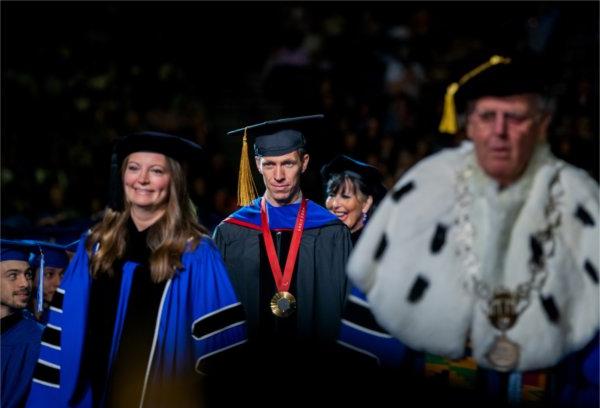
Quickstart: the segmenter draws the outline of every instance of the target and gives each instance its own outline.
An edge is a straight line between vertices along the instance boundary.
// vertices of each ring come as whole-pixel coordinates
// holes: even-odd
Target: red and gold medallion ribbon
[[[297,215],[291,242],[286,261],[283,273],[282,273],[272,236],[270,231],[266,208],[266,200],[264,196],[261,201],[261,229],[270,266],[276,287],[278,292],[273,297],[271,301],[271,308],[273,313],[279,317],[286,317],[293,313],[296,307],[296,301],[293,295],[289,293],[289,289],[292,279],[304,227],[306,215],[307,199],[303,199]]]

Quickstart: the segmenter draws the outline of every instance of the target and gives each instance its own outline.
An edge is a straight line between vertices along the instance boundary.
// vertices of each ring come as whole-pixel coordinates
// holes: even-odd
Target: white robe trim
[[[468,182],[472,198],[470,217],[475,230],[474,252],[480,262],[479,277],[492,288],[503,286],[511,290],[530,279],[531,273],[528,263],[531,258],[530,236],[546,226],[544,209],[548,202],[550,180],[558,173],[558,188],[562,190],[558,204],[562,222],[555,231],[555,253],[546,259],[547,276],[539,291],[531,291],[529,305],[505,335],[520,346],[520,356],[516,370],[524,371],[551,367],[567,354],[585,346],[599,329],[599,284],[585,266],[586,262],[599,271],[599,186],[583,171],[555,158],[546,144],[538,146],[525,173],[517,182],[505,189],[498,190],[496,183],[481,172],[476,164],[472,143],[466,142],[457,149],[448,149],[422,161],[401,178],[382,202],[363,233],[349,260],[348,273],[352,281],[366,293],[373,312],[379,324],[411,348],[451,358],[464,356],[466,341],[470,340],[474,358],[482,367],[493,368],[485,357],[500,332],[491,325],[485,313],[485,304],[467,288],[463,262],[457,252],[456,225],[456,185],[458,172],[469,164],[476,170]],[[433,254],[429,246],[439,223],[447,227],[445,243],[439,252]],[[409,295],[417,278],[426,283],[420,299],[409,301]],[[553,322],[544,308],[541,298],[553,300],[559,318]],[[595,224],[587,225],[575,216],[579,205],[591,216]],[[415,187],[395,202],[394,192],[411,182]],[[387,245],[378,259],[374,256],[381,247],[384,234]]]

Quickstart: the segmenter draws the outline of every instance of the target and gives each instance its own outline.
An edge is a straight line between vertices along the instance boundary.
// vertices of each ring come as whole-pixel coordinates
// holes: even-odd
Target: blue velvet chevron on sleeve
[[[88,258],[85,248],[85,237],[80,240],[76,254],[66,270],[63,280],[54,297],[51,305],[48,323],[43,331],[39,357],[34,373],[31,391],[26,406],[31,407],[86,407],[91,406],[91,387],[84,382],[79,384],[80,375],[87,320],[87,310],[91,280],[88,267]]]
[[[379,326],[370,310],[366,297],[358,288],[353,287],[350,295],[348,298],[342,318],[338,343],[342,346],[355,352],[360,353],[373,359],[378,366],[391,368],[399,367],[402,363],[406,355],[407,349],[401,342],[393,337]]]

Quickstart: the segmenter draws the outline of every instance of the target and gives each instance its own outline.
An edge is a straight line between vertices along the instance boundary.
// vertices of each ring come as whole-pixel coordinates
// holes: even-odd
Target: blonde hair
[[[151,251],[149,262],[151,277],[154,282],[163,282],[173,277],[178,269],[182,268],[181,257],[188,244],[194,249],[199,242],[208,232],[198,221],[195,207],[188,195],[186,176],[180,163],[171,158],[167,157],[167,163],[171,176],[169,195],[163,216],[148,229],[147,244]],[[124,211],[118,211],[108,208],[101,222],[94,227],[86,242],[86,248],[91,262],[90,271],[94,278],[102,274],[114,275],[113,264],[118,260],[122,259],[126,250],[128,234],[127,223],[130,217],[131,204],[124,199]],[[122,178],[128,158],[125,158],[121,167]],[[94,251],[96,244],[98,248]]]

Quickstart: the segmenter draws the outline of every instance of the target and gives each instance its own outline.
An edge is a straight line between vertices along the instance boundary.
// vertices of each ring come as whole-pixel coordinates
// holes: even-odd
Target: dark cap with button
[[[525,94],[547,94],[546,74],[548,70],[544,68],[540,59],[530,56],[507,57],[498,55],[493,55],[487,60],[473,68],[461,77],[459,81],[451,83],[447,88],[445,96],[443,115],[439,127],[439,132],[454,134],[458,131],[457,112],[464,110],[468,102],[486,96],[505,96]]]

